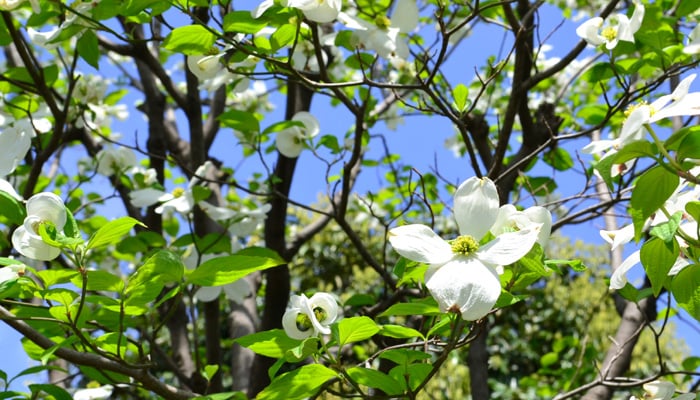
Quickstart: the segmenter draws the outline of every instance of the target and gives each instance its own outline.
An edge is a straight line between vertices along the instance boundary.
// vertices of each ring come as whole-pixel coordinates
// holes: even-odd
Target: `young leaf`
[[[122,217],[111,221],[99,228],[95,233],[88,241],[87,245],[87,249],[92,249],[120,242],[124,237],[134,226],[139,225],[145,228],[145,224],[131,217]]]
[[[464,112],[466,110],[469,99],[468,98],[468,88],[463,84],[461,83],[456,86],[453,90],[454,103],[452,104],[456,111],[460,113]]]
[[[654,296],[658,296],[662,289],[668,277],[668,274],[678,257],[679,253],[679,246],[675,240],[667,244],[656,236],[644,243],[640,250],[640,260],[646,271],[652,286]]]
[[[638,180],[633,190],[630,202],[630,213],[633,218],[635,233],[635,240],[638,241],[641,237],[642,229],[647,219],[663,205],[666,200],[668,200],[678,186],[679,182],[679,176],[667,170],[662,166],[658,165],[645,172]]]
[[[335,325],[332,328],[334,335],[337,339],[340,347],[348,343],[361,341],[370,338],[380,331],[379,326],[370,318],[366,316],[362,316],[360,317],[353,317],[342,319]]]
[[[359,367],[352,367],[346,371],[352,380],[359,384],[372,388],[378,389],[390,396],[400,395],[403,391],[402,385],[393,378],[377,370]]]
[[[234,340],[238,344],[251,350],[257,354],[273,358],[283,358],[287,351],[300,345],[300,341],[289,337],[282,329],[274,329],[272,330],[259,332],[241,337]]]
[[[272,381],[271,384],[258,394],[257,400],[294,400],[312,397],[321,386],[327,381],[339,375],[332,370],[320,364],[305,365],[293,371],[281,375]]]
[[[201,55],[208,54],[211,50],[216,40],[216,36],[204,26],[200,25],[188,25],[175,28],[167,35],[162,44],[163,48],[174,52],[178,52],[187,55]]]
[[[697,320],[700,321],[700,265],[694,264],[684,268],[675,276],[671,282],[671,291],[678,304]]]
[[[208,260],[203,263],[195,270],[190,273],[187,278],[187,283],[203,286],[216,286],[225,285],[244,277],[253,272],[268,269],[283,264],[283,261],[275,258],[234,254],[234,255],[218,257]]]

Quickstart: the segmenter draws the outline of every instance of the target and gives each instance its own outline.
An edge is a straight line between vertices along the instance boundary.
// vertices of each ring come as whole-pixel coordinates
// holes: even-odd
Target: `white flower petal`
[[[612,231],[601,230],[600,233],[601,237],[607,242],[611,244],[611,251],[615,250],[619,246],[629,243],[634,237],[634,227],[631,223],[622,228]]]
[[[61,198],[53,193],[47,192],[42,192],[31,197],[27,202],[27,206],[26,207],[28,216],[36,216],[42,221],[48,221],[52,222],[58,231],[62,230],[65,225],[67,219],[67,215],[64,204]]]
[[[113,389],[113,385],[106,385],[96,388],[80,389],[75,392],[73,396],[73,400],[100,400],[109,398],[111,396]]]
[[[255,19],[259,18],[265,11],[274,5],[274,0],[264,0],[255,8],[251,11],[251,16]]]
[[[397,0],[393,13],[391,17],[391,26],[399,28],[400,32],[404,33],[408,33],[414,30],[418,26],[419,18],[419,11],[416,0]]]
[[[549,239],[551,235],[552,221],[552,216],[549,210],[540,206],[535,206],[525,209],[524,213],[532,223],[541,224],[537,240],[537,243],[544,247],[548,244]]]
[[[227,299],[236,303],[242,304],[246,298],[252,294],[252,289],[249,283],[246,279],[242,278],[223,286],[223,290],[225,294]]]
[[[60,249],[49,245],[44,242],[39,235],[34,234],[28,231],[24,226],[19,226],[14,232],[12,236],[12,242],[13,246],[18,252],[26,257],[37,260],[48,261],[55,259],[60,253]]]
[[[304,138],[311,138],[316,136],[320,131],[320,125],[318,121],[310,112],[300,111],[295,114],[292,118],[293,121],[299,121],[304,125],[303,134]]]
[[[194,297],[198,300],[202,302],[210,302],[218,299],[220,295],[222,290],[221,286],[203,286],[198,289],[195,294]]]
[[[339,310],[338,304],[333,296],[327,293],[320,292],[314,294],[308,301],[309,306],[312,311],[317,308],[321,308],[324,312],[324,319],[320,321],[316,318],[315,313],[312,312],[312,321],[318,331],[324,334],[330,334],[330,330],[329,325],[335,321],[338,316]]]
[[[450,245],[427,226],[418,224],[411,224],[394,228],[389,231],[388,238],[393,248],[402,256],[410,260],[431,264],[441,264],[450,260],[453,256],[452,250]]]
[[[282,320],[282,325],[285,332],[290,338],[299,340],[303,340],[310,337],[314,334],[314,329],[311,327],[303,331],[298,328],[297,323],[297,316],[301,313],[299,309],[295,308],[287,309],[287,310],[284,314]]]
[[[615,147],[615,146],[619,145],[620,141],[618,140],[596,140],[583,147],[581,151],[586,154],[598,154]]]
[[[494,266],[500,266],[512,264],[520,259],[528,253],[537,241],[542,225],[540,224],[534,224],[528,228],[516,232],[512,232],[501,234],[478,250],[475,255],[478,259],[487,264]]]
[[[496,220],[499,207],[499,200],[497,188],[493,182],[488,178],[483,178],[471,177],[461,184],[455,193],[454,198],[454,213],[459,229],[460,235],[470,235],[479,240],[484,237]]]
[[[579,26],[576,30],[576,34],[590,44],[594,46],[597,46],[606,42],[598,34],[599,29],[603,26],[603,19],[599,17],[595,17],[588,20]]]
[[[463,319],[470,321],[477,320],[485,316],[493,307],[501,293],[501,287],[499,277],[495,270],[485,265],[473,257],[458,257],[440,267],[433,267],[428,270],[425,277],[426,286],[443,312],[459,310]]]
[[[129,193],[129,197],[132,205],[139,208],[143,207],[147,207],[155,204],[161,201],[166,201],[172,199],[172,195],[161,190],[156,189],[152,188],[146,188],[144,189],[134,190]]]
[[[632,267],[640,263],[640,251],[636,251],[629,255],[615,270],[610,278],[610,282],[609,289],[620,289],[624,287],[627,282],[627,278],[626,274]]]
[[[277,133],[275,142],[277,150],[286,157],[293,158],[298,157],[303,149],[303,142],[304,138],[300,128],[298,127],[290,127]]]
[[[666,400],[671,398],[675,392],[675,386],[673,383],[666,381],[660,381],[656,380],[656,381],[649,382],[644,384],[643,388],[649,396],[645,396],[645,399],[658,400]]]

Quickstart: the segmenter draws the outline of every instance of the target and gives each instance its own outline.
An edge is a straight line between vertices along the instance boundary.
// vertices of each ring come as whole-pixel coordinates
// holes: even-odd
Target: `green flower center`
[[[469,255],[475,253],[479,249],[479,245],[477,240],[473,236],[469,235],[462,235],[452,241],[451,246],[453,253],[463,255]]]
[[[176,198],[178,198],[184,195],[185,193],[185,189],[181,188],[175,188],[172,193],[172,195]]]
[[[308,330],[312,328],[313,324],[309,316],[303,313],[299,313],[296,318],[295,322],[298,329],[303,332]],[[322,307],[317,307],[313,309],[314,315],[319,322],[321,322],[325,320],[327,316],[326,312]]]
[[[614,27],[608,27],[604,29],[603,29],[601,33],[601,37],[602,35],[607,41],[611,41],[615,39],[617,36],[617,29]]]
[[[378,28],[382,30],[386,30],[391,26],[391,22],[389,18],[385,16],[380,16],[375,17],[375,24]]]

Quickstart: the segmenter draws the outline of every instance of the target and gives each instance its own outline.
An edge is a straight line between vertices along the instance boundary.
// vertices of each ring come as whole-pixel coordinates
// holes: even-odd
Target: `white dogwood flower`
[[[100,150],[95,157],[97,161],[97,173],[106,176],[111,176],[123,172],[127,169],[135,166],[137,162],[136,156],[132,150],[128,148],[119,146],[115,148],[111,147]]]
[[[355,30],[353,37],[358,48],[372,50],[379,56],[390,61],[395,65],[399,65],[409,57],[408,41],[401,34],[408,34],[417,27],[419,19],[419,11],[415,0],[398,0],[391,19],[383,15],[378,16],[373,23],[351,15],[343,13],[339,14],[339,20],[347,27]]]
[[[591,142],[582,149],[583,153],[596,154],[608,150],[617,150],[632,142],[644,139],[644,126],[668,117],[700,115],[700,92],[689,93],[690,86],[697,74],[692,74],[682,80],[671,94],[662,96],[650,104],[643,103],[632,107],[627,113],[627,117],[623,124],[620,134],[617,138],[609,140],[599,140]]]
[[[334,21],[338,15],[342,7],[342,0],[282,0],[278,3],[285,7],[295,8],[301,10],[307,19],[318,23],[326,23]],[[275,0],[265,0],[250,12],[253,18],[259,18],[264,12],[275,4]]]
[[[24,264],[10,264],[0,268],[0,284],[5,283],[3,282],[13,281],[24,275],[26,267]]]
[[[644,400],[694,400],[697,396],[693,393],[688,393],[673,397],[675,393],[675,386],[672,382],[655,380],[644,384],[643,388],[645,392]],[[629,400],[642,400],[632,396]]]
[[[113,391],[113,385],[105,385],[95,388],[79,389],[74,393],[73,398],[75,400],[99,400],[106,399],[110,397]]]
[[[129,193],[130,202],[135,207],[148,207],[156,204],[161,203],[155,210],[156,213],[161,214],[174,211],[186,216],[191,212],[195,204],[192,188],[202,182],[201,177],[206,177],[213,166],[210,161],[206,161],[202,166],[198,167],[190,181],[187,188],[177,187],[172,192],[168,192],[154,188],[148,188],[133,190]]]
[[[305,141],[314,137],[320,132],[320,126],[318,121],[310,112],[301,111],[292,116],[292,121],[296,121],[301,122],[302,126],[291,126],[278,132],[276,139],[276,146],[279,152],[285,156],[291,158],[298,157],[303,149]]]
[[[12,236],[12,243],[15,249],[21,254],[32,259],[46,261],[55,259],[60,253],[60,249],[52,246],[44,242],[39,233],[39,227],[43,224],[51,223],[60,232],[63,228],[67,220],[67,215],[64,204],[61,198],[52,193],[45,192],[36,194],[29,199],[26,206],[27,215],[22,226],[18,227],[14,232]]]
[[[282,319],[282,324],[285,331],[288,336],[294,339],[302,340],[312,336],[331,333],[330,326],[337,318],[339,314],[338,304],[333,296],[327,293],[319,292],[308,298],[303,294],[299,296],[295,295],[291,296],[290,303]]]
[[[639,30],[644,16],[645,10],[644,6],[640,3],[636,3],[632,17],[630,18],[623,14],[617,14],[604,19],[600,17],[595,17],[588,20],[579,26],[576,30],[577,35],[593,46],[598,46],[604,44],[608,50],[614,49],[620,41],[634,42],[634,34]]]
[[[683,49],[683,52],[687,54],[696,54],[700,53],[700,25],[696,25],[696,27],[689,33],[688,37],[688,41],[686,45]]]
[[[389,240],[396,251],[405,258],[415,261],[430,264],[425,276],[426,286],[443,312],[459,312],[465,320],[471,321],[481,319],[491,310],[501,293],[501,287],[498,270],[503,266],[514,263],[527,254],[538,239],[543,223],[531,221],[522,229],[498,234],[493,240],[481,246],[480,241],[494,225],[498,218],[499,210],[499,198],[495,184],[487,178],[480,179],[475,177],[463,182],[454,194],[454,212],[460,234],[458,238],[448,242],[439,237],[433,230],[426,226],[418,224],[407,225],[391,229],[389,233]]]

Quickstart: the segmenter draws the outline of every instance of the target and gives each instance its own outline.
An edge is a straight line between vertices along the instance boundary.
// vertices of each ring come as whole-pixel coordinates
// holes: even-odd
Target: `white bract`
[[[303,294],[299,296],[295,295],[291,296],[290,303],[282,318],[282,324],[285,331],[288,336],[294,339],[302,340],[312,336],[317,336],[320,334],[331,334],[330,325],[337,319],[339,314],[338,305],[334,297],[327,293],[319,292],[308,298]]]
[[[427,226],[416,224],[402,226],[389,230],[389,240],[396,251],[405,258],[430,265],[425,277],[426,286],[443,312],[459,312],[464,319],[469,321],[481,319],[491,310],[501,293],[501,287],[498,270],[503,266],[514,263],[527,254],[538,240],[540,232],[551,230],[551,218],[541,217],[539,211],[531,212],[532,219],[526,214],[515,214],[505,209],[501,221],[520,221],[520,223],[495,225],[499,217],[499,198],[495,184],[487,178],[481,179],[474,177],[461,184],[454,195],[454,213],[461,236],[451,241],[445,241]],[[497,237],[481,246],[480,241],[493,227]],[[501,229],[507,225],[511,229]],[[513,218],[504,217],[510,214]]]
[[[683,50],[684,53],[689,54],[696,54],[700,53],[700,25],[696,25],[696,26],[689,34],[687,43]]]
[[[134,190],[129,193],[130,202],[135,207],[146,207],[161,203],[155,210],[156,213],[161,214],[174,211],[184,215],[190,214],[195,204],[192,188],[202,182],[201,177],[206,177],[214,166],[210,161],[206,161],[203,165],[198,168],[191,179],[187,188],[176,188],[170,193],[164,191],[159,189],[149,188]]]
[[[123,172],[128,168],[135,166],[137,162],[136,156],[132,150],[122,146],[115,148],[111,147],[100,150],[95,157],[97,161],[97,173],[106,176],[112,176]]]
[[[576,30],[577,35],[593,46],[597,46],[605,44],[607,49],[610,50],[616,47],[619,41],[634,42],[634,34],[639,30],[644,16],[645,10],[643,5],[639,3],[635,3],[635,8],[631,19],[622,14],[616,14],[605,19],[598,17],[591,18],[579,26]]]
[[[105,385],[100,387],[94,388],[80,389],[75,392],[73,396],[73,400],[100,400],[109,398],[111,396],[113,389],[113,385]]]
[[[356,31],[352,34],[357,48],[376,51],[377,55],[388,60],[395,65],[399,65],[409,57],[409,49],[407,40],[399,34],[408,34],[417,27],[419,18],[419,11],[415,0],[397,0],[391,20],[382,14],[372,23],[351,15],[343,13],[339,14],[339,20],[347,27]]]
[[[241,207],[237,210],[227,206],[215,206],[206,202],[202,202],[198,204],[210,219],[220,222],[227,227],[229,231],[233,236],[242,237],[248,236],[254,232],[266,218],[271,208],[271,204],[264,204],[257,208],[251,210],[245,207]]]
[[[222,292],[224,293],[227,299],[236,303],[240,304],[253,293],[251,286],[245,278],[242,278],[228,284],[219,286],[204,286],[199,288],[196,292],[194,296],[197,300],[204,302],[209,302],[218,299]]]
[[[292,121],[297,121],[301,123],[301,126],[295,125],[282,130],[277,133],[276,142],[276,146],[279,152],[285,156],[291,158],[298,157],[303,149],[305,141],[314,137],[320,132],[320,126],[318,120],[311,114],[304,111],[299,111],[292,117]]]
[[[643,388],[646,393],[642,399],[632,396],[629,400],[672,400],[670,399],[679,400],[694,400],[697,396],[693,393],[688,393],[673,397],[675,393],[675,386],[673,383],[666,381],[661,381],[657,380],[643,384]]]
[[[691,74],[680,82],[672,94],[663,96],[650,104],[643,103],[632,107],[627,113],[627,117],[623,124],[620,134],[617,138],[609,140],[599,140],[591,142],[582,149],[583,153],[596,154],[610,150],[606,156],[610,156],[617,150],[632,142],[644,139],[645,135],[644,126],[668,117],[700,115],[700,92],[688,93],[691,84],[697,74]]]
[[[15,280],[24,275],[26,267],[22,264],[12,264],[0,268],[0,284],[6,282]]]
[[[9,11],[14,10],[25,2],[25,0],[0,0],[0,10]],[[30,3],[34,12],[39,13],[41,12],[41,8],[38,0],[30,0]]]
[[[295,8],[300,10],[308,20],[320,23],[326,23],[334,21],[338,15],[342,7],[342,0],[282,0],[278,2],[281,6]],[[259,18],[264,12],[275,4],[275,0],[265,0],[250,12],[253,18]]]
[[[39,233],[39,227],[43,224],[51,223],[60,232],[63,228],[67,220],[67,215],[64,204],[60,197],[52,193],[44,192],[32,196],[27,202],[27,215],[22,226],[18,227],[14,232],[12,236],[12,243],[15,249],[21,254],[32,259],[45,261],[52,260],[60,254],[60,249],[52,246],[44,242]]]

